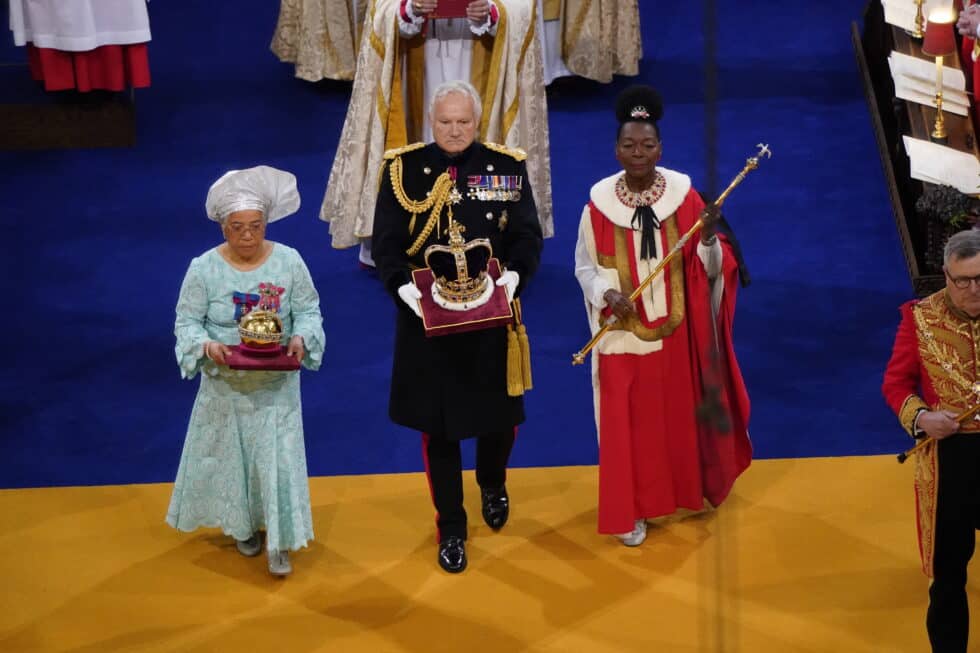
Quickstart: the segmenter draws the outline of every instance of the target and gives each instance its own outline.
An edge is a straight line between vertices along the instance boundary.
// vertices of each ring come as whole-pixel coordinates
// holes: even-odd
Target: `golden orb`
[[[239,323],[239,332],[242,344],[252,348],[267,349],[276,347],[281,340],[283,332],[283,324],[281,318],[274,312],[266,310],[255,310],[242,317]]]

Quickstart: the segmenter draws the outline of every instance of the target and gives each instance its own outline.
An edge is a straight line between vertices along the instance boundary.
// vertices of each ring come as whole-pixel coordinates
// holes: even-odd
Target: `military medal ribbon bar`
[[[519,175],[469,175],[467,179],[467,198],[483,201],[519,201],[523,184],[523,177]]]

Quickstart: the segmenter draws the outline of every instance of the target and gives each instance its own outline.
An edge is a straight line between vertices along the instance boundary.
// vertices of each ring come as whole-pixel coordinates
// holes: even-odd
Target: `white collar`
[[[594,205],[612,222],[618,226],[630,229],[635,209],[625,205],[616,197],[615,186],[617,181],[625,172],[620,172],[598,181],[590,190],[590,198]],[[666,183],[664,191],[659,200],[653,204],[652,208],[660,220],[665,220],[672,215],[683,202],[691,188],[691,180],[688,175],[658,166],[656,170],[664,176]]]

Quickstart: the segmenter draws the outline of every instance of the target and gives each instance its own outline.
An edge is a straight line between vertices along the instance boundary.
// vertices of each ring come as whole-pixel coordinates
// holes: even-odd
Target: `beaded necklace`
[[[662,197],[666,187],[666,178],[656,170],[653,184],[648,188],[638,192],[631,191],[626,184],[626,178],[625,174],[619,177],[616,182],[615,187],[615,193],[620,202],[631,208],[636,208],[640,206],[652,206]]]

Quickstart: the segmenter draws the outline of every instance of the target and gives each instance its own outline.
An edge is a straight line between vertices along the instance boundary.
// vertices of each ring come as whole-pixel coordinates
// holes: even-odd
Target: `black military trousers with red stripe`
[[[436,522],[440,541],[453,536],[465,539],[467,535],[467,517],[463,504],[462,464],[460,442],[437,435],[422,433],[423,454],[433,503],[437,513]],[[476,480],[481,489],[499,489],[506,482],[506,469],[516,434],[516,427],[503,433],[486,435],[476,438]]]

